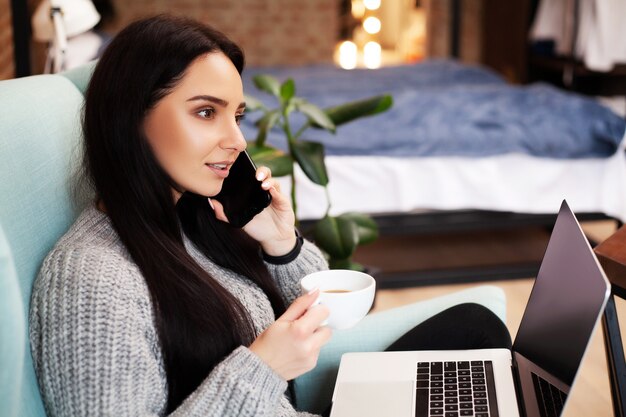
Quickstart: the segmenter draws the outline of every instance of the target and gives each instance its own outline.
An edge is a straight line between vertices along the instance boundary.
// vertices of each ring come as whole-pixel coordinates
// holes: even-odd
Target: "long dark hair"
[[[172,194],[172,180],[158,164],[143,134],[142,125],[146,112],[175,87],[192,61],[205,53],[220,52],[229,57],[241,75],[245,59],[240,48],[218,31],[192,20],[161,15],[132,23],[117,35],[104,53],[96,67],[86,93],[83,126],[85,141],[85,167],[98,197],[105,207],[115,229],[145,278],[155,311],[157,328],[163,352],[168,386],[168,412],[175,410],[188,395],[195,390],[218,362],[240,345],[249,345],[255,337],[255,330],[247,312],[240,302],[194,261],[184,248],[183,232],[213,262],[248,278],[261,288],[268,297],[276,316],[284,312],[285,307],[278,290],[260,256],[260,245],[243,232],[217,220],[205,197],[186,192],[175,205]]]

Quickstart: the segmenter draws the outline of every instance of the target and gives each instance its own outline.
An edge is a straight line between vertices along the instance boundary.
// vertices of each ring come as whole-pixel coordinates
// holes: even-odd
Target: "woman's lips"
[[[229,173],[230,163],[220,163],[210,164],[208,163],[204,165],[206,166],[213,172],[218,176],[221,178],[225,178],[227,177]]]

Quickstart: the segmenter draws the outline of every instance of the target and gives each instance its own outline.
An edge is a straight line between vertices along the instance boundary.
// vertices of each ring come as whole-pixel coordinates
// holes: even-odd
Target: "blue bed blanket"
[[[244,91],[272,108],[277,105],[272,97],[256,89],[250,79],[256,74],[270,74],[282,81],[292,77],[296,84],[296,94],[323,108],[386,93],[393,95],[394,105],[387,112],[340,126],[335,134],[315,129],[308,129],[301,138],[324,143],[327,155],[375,155],[399,157],[430,156],[454,156],[477,157],[511,153],[523,153],[539,157],[566,158],[606,157],[613,154],[624,136],[626,121],[588,97],[566,92],[545,84],[518,86],[508,84],[500,77],[487,69],[440,60],[405,66],[387,67],[376,70],[344,70],[329,66],[316,66],[297,68],[270,68],[246,70],[244,74]],[[262,115],[259,111],[250,115],[242,124],[242,130],[248,140],[253,140],[257,133],[253,123]],[[287,147],[281,131],[272,131],[267,141],[280,149]],[[303,117],[292,117],[295,127],[305,121]]]

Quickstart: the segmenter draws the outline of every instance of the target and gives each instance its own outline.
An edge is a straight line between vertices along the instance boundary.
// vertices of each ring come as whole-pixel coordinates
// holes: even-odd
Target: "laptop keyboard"
[[[462,416],[485,417],[498,417],[493,372],[493,366],[491,361],[460,361],[456,362],[417,362],[415,417],[435,416],[440,417],[458,417]]]
[[[563,409],[567,394],[534,373],[531,372],[534,387],[537,398],[541,417],[556,417],[560,416]]]

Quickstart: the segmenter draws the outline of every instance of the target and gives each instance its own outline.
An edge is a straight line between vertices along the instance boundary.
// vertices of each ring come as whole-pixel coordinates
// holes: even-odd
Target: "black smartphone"
[[[231,225],[240,229],[271,203],[271,196],[269,192],[261,188],[261,182],[256,179],[256,167],[252,160],[246,151],[242,151],[238,156],[234,163],[231,167],[228,175],[224,181],[221,191],[214,198],[220,202],[224,207],[224,211]]]

